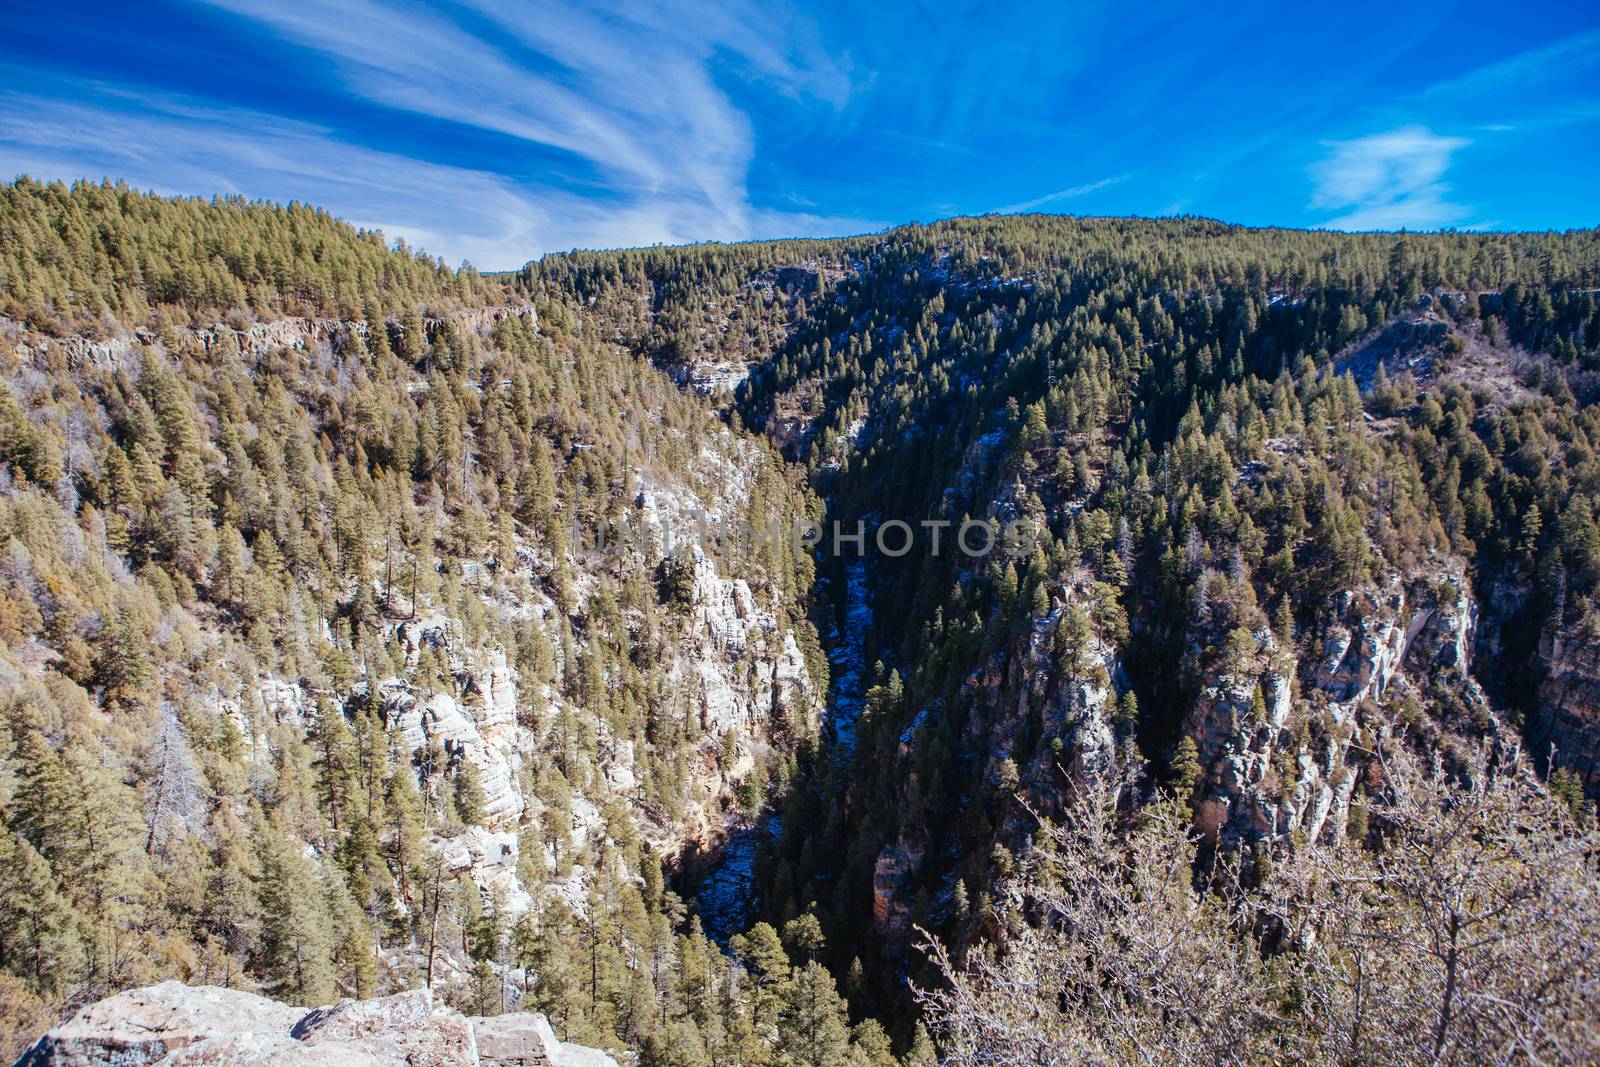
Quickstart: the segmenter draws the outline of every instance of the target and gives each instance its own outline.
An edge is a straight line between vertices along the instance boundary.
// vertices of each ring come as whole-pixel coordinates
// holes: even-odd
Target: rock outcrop
[[[287,317],[245,324],[217,322],[207,328],[179,327],[179,333],[199,341],[208,351],[230,334],[241,353],[254,357],[277,349],[300,351],[336,344],[353,335],[366,336],[369,326],[363,319]],[[156,330],[138,329],[130,331],[120,330],[110,336],[94,337],[75,335],[54,339],[73,367],[88,366],[106,370],[129,369],[142,346],[159,344],[162,336]],[[498,321],[513,316],[525,318],[537,327],[537,311],[532,305],[518,304],[461,309],[439,317],[428,317],[423,323],[429,332],[448,322],[470,332],[487,333]],[[0,318],[0,334],[19,339],[27,331],[14,320]],[[27,345],[13,341],[19,351],[28,351]],[[390,320],[391,327],[398,328],[398,320]]]
[[[1029,808],[1011,807],[1004,833],[1015,841],[1030,835],[1039,818],[1055,816],[1070,799],[1067,779],[1106,773],[1114,764],[1116,745],[1112,722],[1118,692],[1127,689],[1126,675],[1111,640],[1091,629],[1069,655],[1057,633],[1067,612],[1091,607],[1094,589],[1069,581],[1053,591],[1050,611],[1035,619],[1015,647],[998,653],[965,681],[959,704],[966,709],[962,724],[963,755],[982,761],[987,787],[998,794],[1014,791],[1028,798]],[[874,863],[872,882],[874,923],[880,933],[898,943],[910,934],[915,886],[925,863],[947,846],[929,835],[919,821],[907,819],[895,840],[881,850]],[[941,703],[921,709],[898,738],[901,755],[909,754],[919,732],[947,712]],[[928,788],[914,769],[909,769],[904,789]],[[949,891],[942,891],[935,905],[941,909],[951,904]]]
[[[1537,753],[1542,757],[1553,751],[1556,763],[1575,773],[1591,796],[1600,795],[1600,637],[1573,626],[1558,634],[1547,637],[1539,648],[1546,672],[1539,691],[1539,714],[1532,731],[1542,750]]]
[[[604,1051],[559,1041],[543,1015],[524,1013],[471,1019],[437,1003],[425,988],[367,1001],[350,1000],[308,1011],[240,990],[190,986],[170,981],[118,994],[82,1009],[75,1018],[40,1037],[20,1058],[16,1067],[119,1067],[201,1065],[327,1065],[349,1067],[616,1067],[616,1061]]]
[[[274,728],[311,728],[321,708],[358,705],[374,707],[391,738],[395,757],[413,770],[424,793],[449,787],[453,774],[470,765],[483,795],[483,827],[452,827],[435,841],[448,871],[469,880],[511,920],[557,896],[577,911],[584,909],[584,868],[534,886],[518,870],[527,830],[547,815],[532,787],[535,764],[559,721],[583,723],[595,735],[594,773],[578,774],[570,812],[559,816],[568,837],[550,845],[537,869],[554,870],[558,853],[588,855],[613,833],[604,811],[623,810],[651,850],[670,866],[683,854],[715,854],[742,822],[734,801],[746,779],[771,767],[773,750],[817,729],[823,696],[811,678],[785,600],[763,584],[761,571],[739,568],[699,547],[736,528],[758,456],[730,435],[692,458],[690,478],[679,481],[642,469],[635,472],[639,491],[625,520],[637,541],[613,540],[633,564],[655,570],[668,555],[688,563],[687,594],[659,639],[661,664],[697,736],[682,782],[681,802],[670,811],[641,801],[650,755],[635,738],[615,735],[605,718],[574,702],[561,685],[524,678],[496,636],[517,627],[537,627],[558,657],[564,655],[561,630],[586,621],[595,583],[572,556],[566,560],[574,575],[566,620],[545,577],[559,565],[542,548],[518,538],[512,567],[469,558],[459,562],[463,584],[480,596],[488,633],[469,636],[460,619],[425,593],[411,612],[409,582],[399,579],[392,590],[375,580],[372,594],[387,610],[381,633],[400,671],[359,681],[347,691],[316,689],[302,679],[270,677],[215,699],[253,751],[270,759]],[[436,668],[418,676],[424,657]],[[559,672],[576,669],[558,658]],[[717,495],[696,486],[719,486]]]
[[[1421,695],[1434,680],[1447,678],[1466,704],[1483,705],[1484,696],[1468,673],[1477,617],[1459,561],[1442,561],[1441,573],[1431,578],[1390,577],[1385,584],[1340,593],[1326,604],[1298,657],[1266,629],[1254,634],[1255,655],[1212,673],[1184,727],[1197,743],[1206,775],[1197,804],[1196,825],[1207,837],[1228,844],[1301,832],[1312,840],[1337,840],[1344,832],[1357,779],[1351,747],[1363,731],[1386,732],[1396,698]]]

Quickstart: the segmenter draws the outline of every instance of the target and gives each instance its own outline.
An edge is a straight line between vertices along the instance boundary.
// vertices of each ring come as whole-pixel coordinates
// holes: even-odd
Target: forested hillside
[[[771,1004],[804,995],[814,1018],[843,1027],[831,980],[818,967],[790,974],[783,946],[764,945],[761,983],[734,984],[728,959],[698,931],[663,878],[683,853],[716,848],[728,819],[757,808],[815,736],[827,668],[805,609],[811,559],[732,537],[683,541],[683,530],[788,525],[813,513],[817,502],[761,439],[732,432],[653,367],[593,335],[565,302],[525,303],[499,282],[457,273],[302,207],[163,200],[116,187],[22,183],[3,188],[4,372],[1,386],[0,745],[0,1013],[12,1054],[62,1014],[109,992],[166,978],[260,990],[301,1005],[428,984],[473,1015],[520,1006],[548,1013],[562,1038],[661,1055],[760,1058],[803,1040]]]
[[[1600,615],[1597,611],[1600,411],[1600,238],[1593,232],[1515,235],[1353,235],[1237,229],[1202,220],[1100,220],[1027,217],[957,220],[863,239],[554,256],[524,270],[524,289],[583,298],[611,332],[782,445],[828,502],[830,522],[949,522],[941,554],[926,534],[903,557],[867,550],[875,627],[864,659],[876,664],[859,720],[796,780],[761,868],[760,914],[775,923],[814,913],[858,1007],[901,1021],[930,1006],[958,1063],[1047,1062],[1046,1047],[1097,1059],[1321,1056],[1359,1060],[1473,1059],[1483,1044],[1581,1060],[1596,1036],[1571,1013],[1596,993],[1594,965],[1567,938],[1596,928],[1593,794],[1600,785]],[[1455,788],[1490,789],[1504,818],[1557,826],[1547,876],[1571,891],[1573,929],[1523,916],[1551,963],[1522,971],[1477,959],[1477,1007],[1461,1007],[1444,956],[1407,957],[1393,947],[1407,919],[1400,900],[1339,928],[1318,909],[1384,875],[1397,841],[1443,865],[1401,778],[1449,808]],[[1181,938],[1219,922],[1218,938],[1193,959],[1159,955],[1067,968],[1074,952],[1134,952],[1128,931],[1096,933],[1078,898],[1092,878],[1163,879],[1188,869],[1207,893],[1152,926]],[[1063,885],[1040,846],[1077,817],[1084,782],[1123,782],[1096,847],[1158,810],[1169,835],[1119,868],[1100,858]],[[972,559],[950,546],[967,519],[1027,523],[1043,532],[1028,546]],[[1355,947],[1382,934],[1404,966],[1368,974]],[[1534,1008],[1516,997],[1534,974],[1560,972],[1560,994]],[[1486,783],[1531,765],[1549,775],[1549,793]],[[1412,1003],[1410,1014],[1359,1019],[1364,994]],[[1355,996],[1354,1032],[1305,1014]],[[1139,893],[1099,884],[1097,907],[1141,909]],[[1235,994],[1253,1003],[1243,1032],[1220,1025]],[[929,934],[952,949],[943,969],[917,949]],[[1418,918],[1417,942],[1442,935],[1437,913]],[[1511,997],[1525,1017],[1499,1017],[1492,998]],[[1188,1032],[1169,1013],[1202,1000]],[[1549,900],[1545,884],[1499,889]],[[980,971],[950,993],[949,971]],[[1303,875],[1314,858],[1342,875]],[[1031,948],[1039,921],[1058,938]]]
[[[413,254],[401,243],[391,250],[380,232],[356,231],[319,209],[295,203],[285,207],[235,198],[212,200],[155,198],[120,184],[43,184],[24,178],[8,186],[0,209],[5,255],[0,261],[1,312],[55,336],[105,329],[111,320],[142,327],[157,308],[208,323],[230,311],[248,317],[292,315],[356,318],[366,313],[394,315],[426,305],[436,309],[489,303],[503,296],[501,288],[469,271],[457,273],[422,253]]]
[[[1600,234],[1337,234],[1243,229],[1197,219],[969,218],[861,238],[550,255],[510,277],[458,272],[303,206],[164,200],[114,186],[0,188],[0,1025],[15,1049],[86,1002],[165,978],[246,989],[304,1005],[426,986],[470,1015],[544,1011],[561,1038],[634,1053],[642,1064],[752,1064],[1591,1061],[1600,1051],[1600,845],[1592,799],[1600,789]],[[796,530],[815,521],[823,537],[806,551],[747,531]],[[908,552],[882,551],[872,531],[893,520],[913,531]],[[970,554],[957,538],[976,522],[1014,533]]]

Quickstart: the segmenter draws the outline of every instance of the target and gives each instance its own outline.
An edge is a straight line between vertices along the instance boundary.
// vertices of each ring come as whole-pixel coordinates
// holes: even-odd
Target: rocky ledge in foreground
[[[125,1067],[199,1065],[327,1065],[331,1067],[473,1067],[617,1067],[615,1059],[600,1050],[558,1041],[544,1015],[523,1013],[471,1019],[435,1002],[427,989],[364,1001],[349,1000],[310,1011],[237,990],[170,981],[118,994],[82,1009],[75,1018],[40,1037],[18,1061],[16,1067]]]

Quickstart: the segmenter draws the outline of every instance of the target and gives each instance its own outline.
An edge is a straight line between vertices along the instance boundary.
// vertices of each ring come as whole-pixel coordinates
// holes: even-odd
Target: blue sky
[[[117,177],[159,192],[306,200],[457,262],[508,269],[551,249],[852,233],[957,214],[1032,210],[1089,214],[1202,214],[1234,222],[1341,228],[1562,228],[1600,225],[1600,8],[1589,2],[1364,4],[1066,2],[1034,5],[805,2],[630,4],[391,3],[386,0],[145,0],[142,4],[9,0],[0,9],[0,177]]]

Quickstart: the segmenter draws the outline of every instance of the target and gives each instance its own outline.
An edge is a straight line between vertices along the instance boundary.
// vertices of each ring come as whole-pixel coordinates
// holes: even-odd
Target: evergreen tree
[[[1193,738],[1185,735],[1178,742],[1169,761],[1168,780],[1180,799],[1187,799],[1199,786],[1202,775],[1198,748]]]
[[[107,623],[97,664],[98,676],[109,698],[127,702],[143,702],[151,697],[151,688],[156,678],[156,670],[144,629],[129,609],[118,609]]]
[[[384,797],[388,820],[384,841],[385,851],[394,867],[401,896],[409,905],[418,891],[417,874],[422,864],[425,847],[423,839],[424,821],[422,804],[411,769],[403,764],[394,769],[386,781]]]
[[[463,760],[454,771],[452,793],[456,811],[462,822],[471,825],[481,825],[485,822],[487,801],[476,767],[468,760]]]
[[[16,976],[41,995],[56,994],[74,978],[83,958],[72,907],[59,890],[56,879],[46,859],[23,837],[0,830],[0,971]]]
[[[259,841],[261,878],[258,890],[261,906],[261,937],[258,948],[258,966],[273,994],[296,1003],[321,1004],[331,1002],[335,995],[334,934],[330,924],[325,890],[315,866],[274,819],[263,826]]]
[[[783,1063],[804,1067],[824,1067],[847,1062],[849,1054],[849,1034],[846,1021],[846,1006],[837,993],[833,978],[821,964],[813,961],[795,970],[794,977],[783,989],[783,1012],[779,1027],[779,1045]]]

